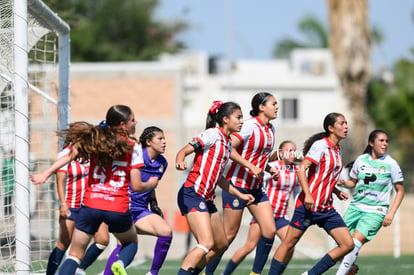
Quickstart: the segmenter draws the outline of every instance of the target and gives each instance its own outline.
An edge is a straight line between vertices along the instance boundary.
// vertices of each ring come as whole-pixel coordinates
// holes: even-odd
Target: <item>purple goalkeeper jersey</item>
[[[144,146],[142,149],[144,163],[144,167],[141,168],[141,181],[146,182],[151,177],[157,177],[160,181],[168,165],[166,158],[160,154],[153,162],[149,157],[147,150]],[[150,189],[146,191],[141,193],[135,192],[129,186],[130,196],[130,209],[132,210],[137,209],[144,208],[148,209],[148,204],[151,192],[155,189]]]

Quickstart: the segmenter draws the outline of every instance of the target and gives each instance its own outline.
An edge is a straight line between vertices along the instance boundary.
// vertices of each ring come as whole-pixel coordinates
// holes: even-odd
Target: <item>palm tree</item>
[[[306,40],[303,42],[298,41],[289,37],[287,37],[276,44],[273,51],[273,57],[284,58],[288,57],[291,51],[296,48],[328,48],[328,32],[326,26],[316,17],[312,15],[308,15],[301,20],[298,25],[298,28],[302,34],[306,37]]]
[[[367,86],[370,79],[370,69],[371,33],[368,18],[368,0],[327,0],[329,14],[330,36],[329,43],[334,59],[336,71],[342,87],[342,91],[348,100],[351,117],[349,118],[352,131],[351,140],[353,157],[362,152],[366,143],[368,128],[371,123],[368,114],[366,106],[367,90]]]

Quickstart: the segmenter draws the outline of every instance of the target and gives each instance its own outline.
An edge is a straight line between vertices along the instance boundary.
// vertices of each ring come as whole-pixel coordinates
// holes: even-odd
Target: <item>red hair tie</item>
[[[221,101],[215,101],[214,100],[213,105],[209,110],[209,111],[211,114],[215,114],[219,108],[223,105],[223,102]]]

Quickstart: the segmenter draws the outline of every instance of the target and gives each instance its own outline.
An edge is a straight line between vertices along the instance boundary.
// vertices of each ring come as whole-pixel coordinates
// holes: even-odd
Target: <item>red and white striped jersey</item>
[[[273,210],[275,217],[286,217],[287,215],[289,199],[293,191],[295,197],[299,191],[300,184],[297,178],[297,167],[295,164],[287,165],[283,164],[282,160],[276,160],[268,163],[269,166],[279,171],[279,176],[277,180],[274,180],[272,176],[266,183],[264,187],[267,194]]]
[[[95,158],[91,158],[90,167],[89,179],[84,198],[84,205],[92,208],[109,211],[124,213],[129,209],[129,192],[128,188],[130,181],[130,171],[133,169],[140,168],[144,166],[141,147],[138,144],[134,143],[133,151],[122,159],[118,160],[113,160],[112,163],[104,167],[97,164]]]
[[[310,190],[316,206],[310,210],[317,212],[324,212],[333,209],[333,204],[332,191],[339,177],[343,167],[342,156],[341,158],[342,152],[340,146],[336,146],[330,142],[328,138],[324,138],[314,142],[314,143],[305,157],[314,163],[309,168],[307,177]],[[296,207],[297,207],[303,204],[304,196],[303,190],[297,199]]]
[[[66,173],[65,192],[65,200],[68,207],[73,208],[79,208],[82,202],[87,182],[88,182],[89,166],[89,160],[82,163],[78,161],[72,161],[59,169],[58,168],[58,172],[62,172]],[[59,159],[66,155],[70,153],[70,147],[68,146],[59,153],[57,158]]]
[[[200,143],[203,149],[196,151],[194,159],[194,164],[190,172],[184,185],[186,187],[194,186],[195,192],[201,196],[207,201],[213,201],[215,197],[215,189],[226,165],[233,147],[230,139],[221,128],[216,127],[205,130],[194,139]]]
[[[239,154],[254,165],[264,170],[267,164],[269,155],[271,154],[274,144],[274,128],[271,124],[265,125],[258,117],[254,117],[243,122],[242,130],[238,133],[233,133],[233,135],[240,139],[241,143],[236,149]],[[257,189],[262,187],[262,179],[256,177],[245,167],[237,164],[236,162],[232,162],[226,176],[227,180],[229,180],[236,186],[248,189]]]

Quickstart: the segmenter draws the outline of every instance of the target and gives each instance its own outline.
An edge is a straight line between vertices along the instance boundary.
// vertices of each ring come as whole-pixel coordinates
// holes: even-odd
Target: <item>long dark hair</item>
[[[130,119],[132,112],[131,108],[125,105],[112,105],[108,110],[106,114],[106,121],[108,125],[112,127],[119,126],[121,122],[127,123]]]
[[[156,132],[160,132],[163,133],[163,130],[155,126],[151,126],[146,128],[145,128],[142,133],[139,139],[140,143],[142,147],[148,147],[147,143],[146,142],[147,140],[151,140],[155,135]]]
[[[259,106],[261,105],[265,105],[269,97],[273,95],[267,92],[261,92],[259,93],[255,94],[253,98],[252,97],[251,105],[252,109],[250,111],[250,115],[253,117],[258,116],[259,112]]]
[[[329,136],[330,134],[329,130],[329,126],[334,126],[335,122],[337,121],[338,117],[344,117],[341,113],[332,112],[325,116],[323,124],[323,129],[324,127],[325,132],[322,132],[315,134],[307,139],[304,144],[303,153],[305,157],[307,153],[314,142],[321,139]]]
[[[128,131],[118,126],[123,122],[125,123],[129,121],[132,111],[129,106],[121,105],[115,105],[110,107],[106,115],[106,121],[102,121],[97,127],[84,121],[71,123],[69,128],[60,132],[58,135],[65,136],[65,143],[71,145],[71,155],[76,148],[78,152],[77,158],[85,160],[91,159],[92,156],[96,158],[98,165],[106,165],[115,160],[121,159],[133,150],[133,143],[137,140],[129,135]]]
[[[234,102],[227,102],[220,104],[220,102],[216,102],[213,104],[219,104],[217,105],[212,105],[214,106],[208,111],[206,122],[206,129],[214,127],[218,124],[221,128],[223,125],[223,117],[230,117],[230,116],[234,111],[238,109],[241,110],[241,109],[240,105]],[[213,108],[213,107],[218,106],[219,105],[221,105],[218,108]]]

